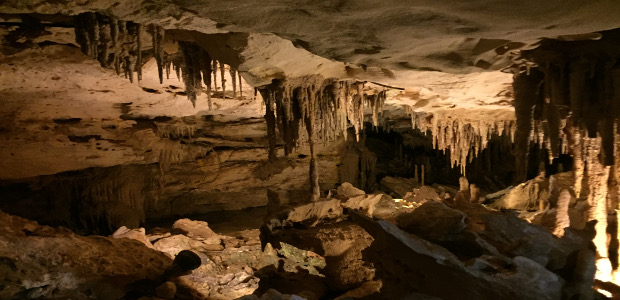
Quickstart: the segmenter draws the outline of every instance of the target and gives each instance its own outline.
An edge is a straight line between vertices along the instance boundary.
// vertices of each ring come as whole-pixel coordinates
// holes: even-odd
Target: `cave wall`
[[[587,201],[586,220],[597,220],[594,242],[597,250],[597,278],[608,278],[613,271],[609,260],[617,261],[618,254],[617,249],[611,250],[613,244],[617,245],[618,171],[618,154],[620,111],[620,32],[616,29],[598,33],[593,36],[565,40],[543,39],[537,48],[521,52],[521,56],[531,63],[517,70],[514,85],[518,124],[517,134],[518,138],[517,151],[521,179],[528,164],[528,147],[534,143],[547,150],[549,161],[565,155],[573,156],[572,181],[576,197]]]
[[[133,83],[117,75],[114,69],[104,69],[99,62],[84,54],[74,44],[73,28],[42,26],[31,34],[15,26],[7,26],[1,31],[0,96],[3,100],[0,115],[0,209],[48,224],[66,226],[84,233],[108,233],[123,225],[133,227],[150,223],[158,219],[261,206],[267,203],[267,187],[278,192],[283,203],[307,201],[309,152],[308,147],[299,147],[296,152],[286,159],[267,164],[267,131],[260,96],[255,100],[254,89],[241,78],[234,96],[230,69],[217,68],[217,83],[213,80],[212,101],[203,93],[197,99],[194,108],[174,74],[160,82],[156,60],[145,49],[142,79]],[[328,146],[316,145],[321,188],[326,191],[339,182],[338,168],[341,143],[335,142]],[[226,94],[222,89],[222,70],[225,70]],[[283,152],[282,143],[278,141],[279,156]]]
[[[156,163],[122,163],[107,167],[95,167],[27,178],[0,181],[0,209],[9,213],[40,221],[45,224],[60,225],[88,233],[108,233],[123,225],[135,227],[164,218],[193,215],[209,212],[263,206],[267,204],[267,189],[277,192],[283,204],[308,201],[308,181],[307,171],[309,160],[306,149],[300,147],[294,156],[274,162],[267,162],[267,152],[264,143],[266,133],[264,120],[258,119],[231,122],[209,121],[202,117],[203,123],[195,129],[192,134],[180,130],[178,135],[166,133],[164,137],[152,140],[153,144],[172,144],[168,148],[156,149],[158,156]],[[336,143],[328,147],[321,147],[317,150],[321,158],[318,162],[322,189],[329,190],[339,182],[338,166],[341,161],[342,143]],[[165,122],[156,122],[159,127],[138,130],[154,133],[166,123],[180,121],[173,120]],[[176,148],[180,145],[194,145],[194,147]],[[202,151],[194,151],[197,146]],[[178,124],[169,126],[184,127]]]

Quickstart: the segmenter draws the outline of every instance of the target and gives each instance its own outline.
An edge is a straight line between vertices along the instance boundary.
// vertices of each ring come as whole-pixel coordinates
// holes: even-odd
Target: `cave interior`
[[[617,0],[548,2],[470,1],[276,1],[90,0],[7,0],[0,5],[0,299],[620,299],[620,32]]]

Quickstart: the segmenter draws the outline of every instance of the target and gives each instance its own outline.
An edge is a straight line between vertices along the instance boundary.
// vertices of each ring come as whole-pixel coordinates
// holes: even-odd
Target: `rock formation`
[[[584,299],[619,296],[620,192],[620,38],[614,1],[551,3],[528,1],[512,4],[474,0],[464,4],[365,0],[290,4],[279,1],[251,1],[224,4],[213,1],[72,1],[10,0],[0,3],[0,215],[2,250],[0,288],[3,298],[154,297],[168,299],[353,299],[459,299],[463,298]]]

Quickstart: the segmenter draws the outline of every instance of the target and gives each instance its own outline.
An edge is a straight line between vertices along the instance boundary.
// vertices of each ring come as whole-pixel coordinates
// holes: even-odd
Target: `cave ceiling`
[[[393,84],[408,85],[398,78],[408,78],[408,71],[438,71],[455,74],[474,73],[491,70],[495,71],[508,67],[517,54],[516,50],[534,47],[541,38],[554,38],[562,40],[600,39],[596,32],[618,27],[617,12],[620,8],[620,4],[615,0],[545,2],[528,0],[517,3],[510,1],[344,1],[116,1],[112,0],[68,1],[12,0],[0,4],[0,12],[7,14],[35,13],[45,15],[73,15],[86,11],[96,11],[124,20],[164,26],[168,33],[182,40],[203,40],[203,47],[212,47],[209,52],[239,69],[255,87],[266,84],[273,78],[320,73],[326,77],[372,79]]]

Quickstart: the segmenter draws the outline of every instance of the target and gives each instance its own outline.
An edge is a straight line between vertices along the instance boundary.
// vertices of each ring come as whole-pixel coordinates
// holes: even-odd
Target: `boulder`
[[[337,195],[340,196],[347,198],[351,198],[356,196],[365,195],[364,191],[355,187],[351,184],[347,182],[346,182],[342,184],[337,188]]]
[[[220,237],[208,227],[208,223],[203,221],[196,221],[188,219],[179,219],[173,224],[172,229],[172,234],[182,234],[188,237],[193,239],[202,241],[207,244],[219,244],[221,241]]]
[[[133,229],[129,229],[124,226],[122,226],[114,232],[111,236],[113,238],[124,238],[136,240],[142,243],[148,247],[153,248],[152,244],[145,234],[145,229],[143,228]]]
[[[416,188],[420,187],[419,183],[413,179],[409,178],[394,177],[386,176],[380,182],[380,186],[381,190],[387,193],[391,196],[395,198],[402,198],[409,192]]]
[[[414,188],[412,191],[408,192],[403,196],[403,200],[410,202],[420,203],[421,204],[428,201],[441,201],[442,199],[435,189],[430,186],[423,186],[419,188]]]
[[[177,290],[176,286],[173,282],[167,281],[161,285],[156,288],[156,295],[161,298],[166,299],[174,299]]]
[[[380,192],[379,194],[360,195],[348,199],[343,205],[346,208],[364,211],[369,216],[391,220],[401,213],[398,209],[393,199],[389,196]]]
[[[143,281],[157,281],[172,264],[172,259],[160,252],[146,247],[140,242],[125,238],[116,238],[97,236],[79,236],[66,229],[43,226],[31,221],[0,212],[0,282],[3,286],[0,290],[0,299],[52,298],[57,299],[120,299],[132,290],[133,283]]]
[[[498,209],[532,210],[538,210],[541,206],[541,202],[544,207],[548,201],[550,196],[549,185],[549,180],[540,176],[518,185],[505,194],[498,200],[490,205],[492,207]]]
[[[401,299],[415,292],[443,299],[561,299],[565,282],[561,277],[528,258],[518,256],[511,259],[490,260],[486,263],[494,268],[470,267],[453,254],[444,248],[401,230],[393,224],[383,220],[376,221],[357,213],[351,212],[353,219],[371,234],[376,239],[364,253],[365,259],[373,263],[377,271],[376,277],[382,281],[381,296],[390,299]]]
[[[222,250],[224,247],[220,244],[207,244],[201,241],[195,240],[188,237],[184,235],[173,235],[173,236],[162,238],[155,242],[153,246],[157,250],[165,253],[172,257],[176,256],[180,252],[183,250],[212,251],[217,250]]]
[[[287,218],[284,221],[284,223],[302,223],[317,224],[320,220],[331,219],[333,220],[341,218],[343,214],[343,209],[340,200],[335,199],[331,200],[320,201],[296,207],[289,211]]]
[[[412,233],[429,240],[437,242],[451,240],[466,228],[465,219],[465,214],[458,210],[450,208],[446,205],[440,202],[431,201],[433,202],[427,202],[409,213],[401,214],[397,219],[398,226],[407,232]]]

